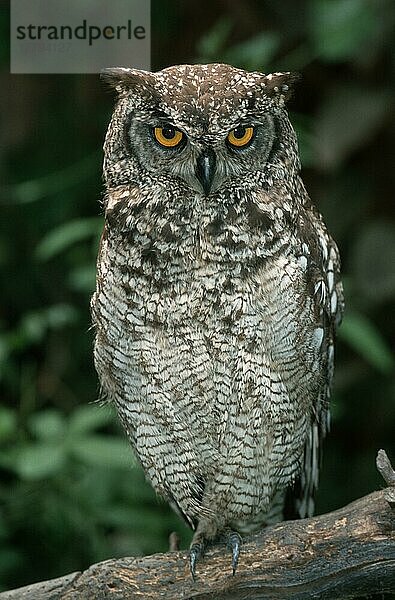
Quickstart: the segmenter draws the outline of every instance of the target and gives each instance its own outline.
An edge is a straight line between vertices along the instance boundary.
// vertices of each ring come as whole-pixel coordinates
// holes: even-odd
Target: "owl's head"
[[[248,72],[223,64],[173,66],[156,73],[124,68],[114,68],[103,70],[102,78],[118,92],[118,102],[108,132],[105,145],[105,176],[108,187],[131,183],[142,185],[154,182],[163,186],[176,185],[205,196],[212,194],[227,186],[243,186],[254,178],[254,174],[267,174],[268,179],[277,179],[299,170],[299,163],[296,139],[284,106],[297,75],[290,73],[277,73],[266,75],[256,72]]]

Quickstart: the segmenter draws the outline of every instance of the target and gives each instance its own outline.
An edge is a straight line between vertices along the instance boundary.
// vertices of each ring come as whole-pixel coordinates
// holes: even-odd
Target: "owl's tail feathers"
[[[215,541],[218,536],[218,525],[214,520],[202,519],[199,522],[191,543],[189,554],[190,569],[193,580],[196,580],[196,567],[197,563],[204,555],[205,550],[207,546]],[[221,538],[232,552],[232,572],[234,576],[237,568],[242,540],[240,534],[229,529],[221,533]]]

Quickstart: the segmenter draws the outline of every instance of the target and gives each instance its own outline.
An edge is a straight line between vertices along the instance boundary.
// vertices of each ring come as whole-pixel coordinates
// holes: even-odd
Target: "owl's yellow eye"
[[[182,132],[171,125],[166,125],[162,127],[154,127],[154,136],[157,142],[163,146],[167,148],[174,148],[178,146],[184,139],[184,135]]]
[[[247,146],[252,139],[254,134],[254,128],[250,126],[248,127],[239,125],[239,126],[229,132],[227,138],[227,142],[232,146],[237,148],[241,148]]]

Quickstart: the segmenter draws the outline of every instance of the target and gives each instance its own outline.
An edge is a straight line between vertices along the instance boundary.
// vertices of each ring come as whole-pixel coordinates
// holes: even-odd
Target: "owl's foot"
[[[196,577],[196,568],[197,562],[201,559],[208,544],[214,541],[213,537],[208,537],[202,532],[197,531],[194,536],[190,547],[189,558],[190,569],[193,580],[195,581]],[[232,574],[235,575],[238,563],[242,539],[239,533],[229,530],[220,537],[225,542],[227,547],[231,550],[232,556]]]
[[[196,565],[199,559],[203,557],[204,553],[205,545],[203,542],[198,542],[196,543],[192,543],[190,547],[189,554],[189,558],[190,570],[192,577],[195,582],[196,579]]]
[[[239,533],[230,530],[227,534],[227,547],[231,550],[232,554],[232,572],[234,576],[237,568],[240,551],[241,546],[242,542],[242,539]]]

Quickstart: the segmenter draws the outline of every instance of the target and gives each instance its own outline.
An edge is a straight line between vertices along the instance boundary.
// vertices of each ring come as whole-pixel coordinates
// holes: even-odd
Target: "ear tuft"
[[[106,68],[101,71],[100,76],[103,82],[111,88],[115,90],[119,93],[132,89],[139,85],[145,86],[151,78],[151,73],[147,71],[120,67],[115,68]]]
[[[276,72],[265,76],[264,79],[265,93],[271,97],[277,97],[282,102],[287,102],[292,95],[294,85],[301,77],[298,73],[292,72]]]

